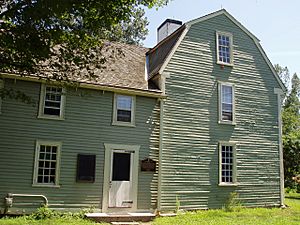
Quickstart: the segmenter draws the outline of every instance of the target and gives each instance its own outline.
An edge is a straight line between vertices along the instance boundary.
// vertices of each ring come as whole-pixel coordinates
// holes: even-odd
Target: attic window
[[[135,105],[135,96],[134,96],[115,94],[114,99],[114,104],[113,121],[112,125],[130,126],[134,126],[135,118],[135,111],[134,113]]]
[[[218,64],[227,65],[233,65],[233,52],[232,54],[233,46],[233,39],[232,34],[224,32],[217,32],[216,34],[217,58],[217,62]]]

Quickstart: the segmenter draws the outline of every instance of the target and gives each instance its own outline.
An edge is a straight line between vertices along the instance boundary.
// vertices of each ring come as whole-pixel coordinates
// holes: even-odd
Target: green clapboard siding
[[[67,90],[65,112],[65,120],[61,121],[37,118],[40,89],[40,84],[32,82],[6,79],[4,83],[6,88],[11,88],[21,91],[35,99],[36,105],[31,105],[12,99],[4,99],[2,105],[2,114],[0,114],[0,191],[0,198],[3,200],[7,193],[28,194],[44,194],[49,200],[50,207],[69,210],[83,208],[94,207],[101,210],[104,167],[104,143],[140,145],[140,160],[150,156],[153,160],[158,160],[159,110],[159,104],[155,98],[136,96],[136,128],[128,127],[112,126],[113,93],[85,89]],[[60,172],[60,188],[38,187],[32,187],[35,148],[36,140],[62,141]],[[138,190],[138,209],[148,209],[156,207],[157,191],[157,173],[139,171]],[[96,154],[96,178],[94,183],[76,183],[77,153]],[[41,199],[15,198],[14,205],[11,212],[27,212],[41,204]],[[0,200],[0,209],[3,213],[4,202]]]
[[[277,112],[277,97],[274,93],[274,88],[279,86],[271,71],[251,38],[225,16],[220,15],[200,23],[192,25],[170,61],[165,71],[171,73],[166,82],[166,89],[168,97],[165,103],[163,145],[162,178],[162,193],[161,206],[163,210],[174,210],[177,196],[182,209],[203,208],[219,208],[224,204],[230,192],[235,191],[239,193],[241,202],[247,206],[280,205],[280,185]],[[219,166],[218,161],[218,141],[237,141],[237,187],[218,187]],[[236,84],[235,96],[236,100],[236,126],[218,124],[218,81],[227,81]],[[216,31],[225,31],[233,34],[234,56],[234,66],[222,68],[216,64]]]

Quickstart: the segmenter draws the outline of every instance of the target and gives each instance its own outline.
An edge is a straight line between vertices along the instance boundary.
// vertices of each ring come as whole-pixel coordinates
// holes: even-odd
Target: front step
[[[111,222],[112,225],[140,225],[140,223],[138,222]]]
[[[148,222],[154,219],[155,218],[155,214],[151,213],[132,213],[128,212],[128,213],[121,214],[113,213],[89,213],[85,214],[86,217],[94,221],[99,222],[105,222],[109,223],[114,222],[116,225],[116,222],[121,222],[121,224],[130,224],[124,222]]]

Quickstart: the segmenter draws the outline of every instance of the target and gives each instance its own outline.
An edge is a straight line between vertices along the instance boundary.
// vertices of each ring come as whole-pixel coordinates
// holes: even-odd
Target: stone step
[[[112,225],[140,225],[140,223],[138,222],[111,222]]]
[[[151,213],[131,213],[127,212],[129,213],[124,213],[120,214],[116,213],[89,213],[85,214],[86,217],[94,221],[99,222],[106,222],[110,223],[114,222],[114,223],[118,222],[122,223],[119,225],[124,225],[129,223],[127,222],[147,222],[151,221],[155,218],[155,214]]]

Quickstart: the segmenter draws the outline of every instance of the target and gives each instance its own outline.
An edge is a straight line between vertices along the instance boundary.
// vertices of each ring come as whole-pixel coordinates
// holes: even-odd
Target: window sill
[[[235,126],[236,124],[236,122],[230,121],[218,121],[219,124],[222,124]]]
[[[235,65],[232,63],[226,63],[218,61],[216,64],[223,66],[227,66],[232,67]]]
[[[132,127],[136,127],[136,125],[132,123],[120,122],[114,121],[116,122],[112,122],[112,126],[119,126]]]
[[[49,188],[60,188],[60,185],[45,184],[32,184],[32,187],[41,187],[44,188],[42,187]]]
[[[42,115],[38,115],[37,118],[40,119],[47,119],[54,120],[58,120],[62,121],[65,120],[63,117],[51,116]]]
[[[239,185],[236,183],[219,183],[218,186],[223,187],[236,187]]]

